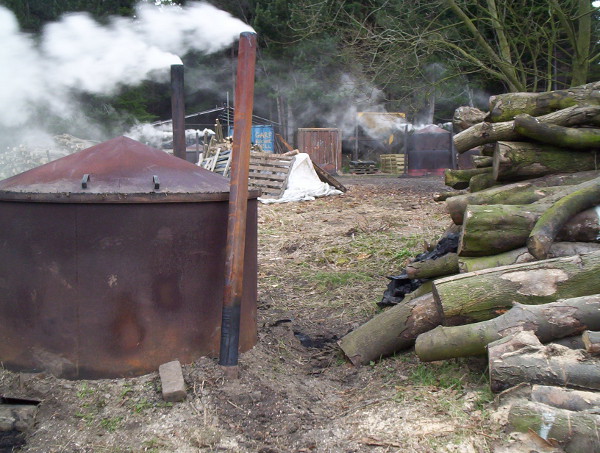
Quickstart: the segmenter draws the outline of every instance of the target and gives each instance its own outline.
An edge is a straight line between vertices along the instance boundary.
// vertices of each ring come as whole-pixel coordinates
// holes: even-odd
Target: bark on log
[[[600,407],[600,393],[596,392],[585,391],[552,386],[538,385],[531,385],[530,396],[531,401],[540,403],[557,408],[573,411],[584,411]]]
[[[492,168],[476,168],[474,169],[456,170],[450,169],[446,169],[444,173],[445,179],[445,185],[453,188],[458,190],[465,189],[469,186],[469,182],[471,178],[475,175],[486,173],[492,173]]]
[[[586,352],[587,352],[593,355],[600,355],[600,332],[590,331],[589,330],[583,332],[582,336],[582,340],[584,344]],[[593,326],[587,326],[593,329],[595,329]]]
[[[517,304],[508,311],[502,315],[490,320],[472,324],[450,327],[439,326],[432,330],[422,334],[416,339],[415,351],[421,361],[433,361],[453,358],[485,355],[487,345],[508,335],[525,330],[532,331],[541,342],[548,342],[558,338],[574,335],[588,328],[593,329],[600,328],[600,294],[567,299],[541,305],[529,305]]]
[[[525,401],[520,401],[511,407],[508,414],[509,430],[527,433],[532,431],[547,441],[553,440],[558,442],[565,453],[588,453],[600,451],[600,415],[569,411],[552,407],[544,404]]]
[[[511,121],[497,123],[483,122],[455,135],[453,139],[457,152],[462,153],[477,146],[500,141],[515,141],[522,140],[522,136],[519,132],[515,131],[515,123]],[[580,125],[600,125],[600,106],[573,106],[538,117],[539,123],[568,127]]]
[[[487,189],[477,193],[458,194],[446,203],[446,208],[454,223],[458,225],[462,224],[463,220],[463,215],[467,205],[500,204],[510,205],[513,204],[527,204],[535,202],[547,196],[565,189],[563,185],[576,185],[598,177],[600,173],[596,171],[588,171],[583,172],[549,175],[525,181],[513,183]]]
[[[410,279],[424,279],[456,274],[459,272],[458,257],[457,253],[448,253],[436,259],[431,259],[423,261],[419,261],[410,263],[406,266],[405,271],[407,275]]]
[[[576,150],[587,149],[600,146],[600,129],[596,128],[578,128],[566,127],[553,124],[545,124],[539,121],[539,119],[526,114],[519,114],[514,121],[514,130],[519,134],[539,142]]]
[[[434,194],[433,199],[434,201],[439,202],[448,200],[450,198],[466,194],[469,192],[466,190],[461,190],[459,191],[447,191]]]
[[[536,258],[531,255],[526,247],[523,247],[495,255],[479,257],[458,257],[458,264],[460,273],[472,272],[497,267],[536,261]],[[598,251],[600,251],[600,243],[580,242],[557,242],[552,245],[548,258],[553,258],[570,256]]]
[[[467,129],[475,124],[479,123],[483,121],[487,113],[480,110],[476,108],[467,106],[462,106],[457,108],[454,112],[452,122],[454,134]]]
[[[562,298],[572,298],[600,293],[600,251],[591,253],[499,267],[441,278],[433,281],[433,293],[435,300],[444,316],[444,324],[468,323],[487,320],[502,314],[516,303],[535,305],[553,302]]]
[[[492,172],[472,176],[469,182],[469,189],[471,193],[479,192],[494,186],[498,184],[493,176]],[[483,167],[488,168],[492,169],[492,167]]]
[[[531,331],[522,331],[510,336],[505,337],[488,345],[490,383],[490,387],[493,392],[498,392],[522,383],[563,386],[577,389],[600,390],[600,360],[594,359],[586,360],[584,352],[553,345],[543,346]]]
[[[567,337],[555,340],[547,344],[550,345],[558,345],[572,349],[585,349],[581,335],[575,335],[573,336]]]
[[[459,242],[458,253],[460,257],[476,257],[496,255],[525,246],[528,238],[537,221],[549,205],[538,203],[534,203],[527,205],[510,205],[468,206],[465,213],[465,220],[463,224]],[[573,217],[566,223],[557,236],[557,241],[579,242],[600,242],[600,219],[598,208],[591,208]]]
[[[588,84],[563,90],[540,93],[508,93],[490,97],[490,109],[485,121],[500,122],[512,120],[517,114],[526,113],[536,117],[545,114],[580,104],[592,105],[596,105],[600,104],[600,82],[594,82]]]
[[[493,160],[492,156],[474,156],[472,157],[473,163],[474,163],[476,168],[482,168],[491,167],[493,164]]]
[[[495,140],[494,142],[488,143],[482,146],[481,147],[481,151],[480,151],[482,156],[486,156],[493,157],[496,145],[496,144]]]
[[[579,185],[577,190],[554,202],[551,207],[544,212],[536,223],[527,240],[527,246],[530,253],[538,259],[545,259],[553,242],[559,231],[563,228],[565,224],[577,214],[592,207],[599,205],[600,210],[600,178],[595,179]]]
[[[493,176],[498,181],[515,181],[557,173],[571,173],[589,170],[597,170],[600,158],[595,151],[587,151],[571,152],[567,150],[549,145],[525,142],[497,142],[494,154]]]
[[[441,315],[431,293],[407,302],[403,302],[377,315],[369,321],[343,337],[338,343],[341,349],[354,365],[368,364],[372,361],[392,354],[397,351],[412,347],[417,336],[433,328],[441,323]]]

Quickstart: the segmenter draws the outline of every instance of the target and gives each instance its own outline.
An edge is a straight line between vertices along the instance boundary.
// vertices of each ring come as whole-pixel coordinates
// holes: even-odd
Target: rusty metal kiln
[[[65,378],[94,378],[132,376],[156,370],[161,363],[176,359],[188,363],[201,356],[218,356],[219,348],[224,280],[229,181],[221,176],[127,138],[120,137],[92,147],[0,182],[0,361],[9,369],[35,371],[47,370]],[[249,193],[241,318],[240,351],[248,350],[256,343],[257,243],[257,191]]]

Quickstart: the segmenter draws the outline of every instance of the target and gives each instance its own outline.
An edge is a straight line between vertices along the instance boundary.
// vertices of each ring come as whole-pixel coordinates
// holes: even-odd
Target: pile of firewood
[[[530,401],[513,406],[511,422],[516,430],[547,429],[546,434],[561,441],[568,451],[600,451],[599,415],[579,414],[580,428],[567,410],[589,409],[590,404],[552,404],[581,398],[598,408],[600,395],[581,395],[562,387],[600,391],[600,361],[593,357],[600,346],[600,298],[600,81],[567,90],[542,93],[512,93],[491,97],[489,113],[482,120],[454,136],[454,143],[459,154],[480,146],[482,156],[475,158],[476,168],[467,170],[446,170],[446,184],[458,190],[446,193],[437,199],[444,200],[453,223],[444,239],[457,236],[456,249],[432,259],[418,259],[408,264],[400,276],[393,279],[384,298],[395,299],[393,307],[381,313],[340,340],[339,345],[354,364],[363,364],[414,346],[420,360],[429,361],[488,354],[491,389],[497,392],[519,385],[531,385]],[[405,282],[418,282],[418,288],[404,297],[394,279]],[[575,431],[585,435],[577,442],[573,436]],[[548,426],[547,413],[555,420]]]

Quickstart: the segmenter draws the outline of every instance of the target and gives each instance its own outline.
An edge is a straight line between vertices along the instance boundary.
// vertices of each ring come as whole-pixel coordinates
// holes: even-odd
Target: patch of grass
[[[88,412],[76,412],[75,417],[82,419],[86,424],[87,426],[91,426],[95,421],[95,414]]]
[[[90,387],[89,386],[85,381],[80,387],[79,391],[77,392],[77,396],[80,398],[84,398],[93,395],[96,391]]]
[[[134,412],[139,414],[140,413],[144,411],[153,407],[154,405],[149,401],[145,398],[141,398],[141,399],[133,403],[132,408]]]
[[[123,417],[121,416],[115,416],[117,417],[112,417],[102,418],[100,422],[100,426],[107,430],[109,432],[115,432],[123,419]]]
[[[317,289],[322,290],[330,290],[339,287],[345,286],[355,282],[363,282],[372,280],[372,277],[362,272],[349,272],[351,271],[335,272],[319,271],[311,275],[310,280],[314,281]]]
[[[433,386],[447,389],[451,388],[458,390],[463,389],[463,381],[465,374],[459,365],[453,362],[446,361],[439,365],[427,364],[421,363],[417,364],[410,374],[409,379],[414,385],[423,386]]]

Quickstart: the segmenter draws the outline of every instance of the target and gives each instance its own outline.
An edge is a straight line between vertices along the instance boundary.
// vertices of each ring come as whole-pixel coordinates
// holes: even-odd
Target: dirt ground
[[[183,367],[188,393],[185,402],[170,404],[161,400],[159,375],[155,373],[131,379],[68,381],[43,374],[26,374],[0,370],[0,394],[41,400],[36,424],[21,450],[27,452],[265,452],[488,452],[506,437],[492,415],[493,399],[487,388],[485,361],[476,360],[421,364],[411,350],[358,369],[346,362],[335,341],[373,316],[388,281],[385,276],[397,274],[408,258],[422,251],[424,242],[436,240],[450,223],[442,204],[431,201],[433,192],[446,190],[441,177],[404,178],[376,176],[339,177],[349,190],[345,194],[307,202],[259,206],[259,256],[258,345],[240,358],[240,380],[226,381],[215,359],[204,358]]]

